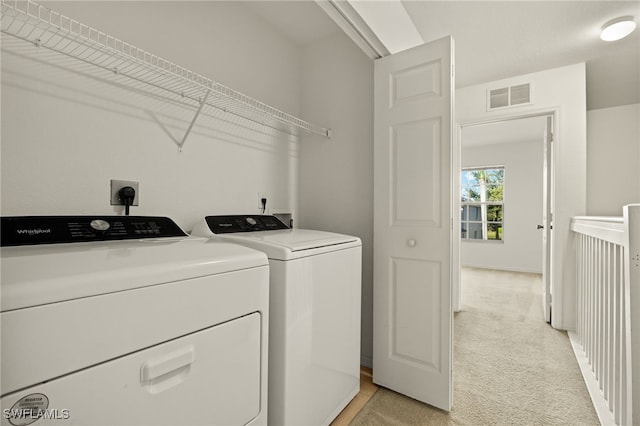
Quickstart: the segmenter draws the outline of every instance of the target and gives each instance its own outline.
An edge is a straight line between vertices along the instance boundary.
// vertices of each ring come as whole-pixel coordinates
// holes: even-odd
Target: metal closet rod
[[[307,133],[331,137],[331,130],[310,123],[268,105],[167,60],[75,20],[30,0],[2,0],[1,32],[31,43],[38,47],[43,47],[67,56],[157,88],[195,100],[200,104],[180,144],[182,146],[202,109],[206,105],[277,130],[297,135],[297,128]]]

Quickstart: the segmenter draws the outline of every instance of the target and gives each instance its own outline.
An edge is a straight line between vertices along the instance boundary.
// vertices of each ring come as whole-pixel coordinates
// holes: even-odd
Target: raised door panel
[[[421,260],[394,258],[392,262],[392,272],[393,276],[391,301],[392,323],[391,331],[392,351],[391,356],[397,361],[422,369],[426,369],[439,373],[441,369],[441,358],[438,350],[440,339],[440,264]],[[423,336],[417,340],[416,335]]]
[[[441,178],[440,157],[440,119],[428,119],[398,125],[391,127],[390,147],[390,175],[391,185],[392,226],[412,225],[419,224],[427,226],[439,226],[441,219],[439,205]]]

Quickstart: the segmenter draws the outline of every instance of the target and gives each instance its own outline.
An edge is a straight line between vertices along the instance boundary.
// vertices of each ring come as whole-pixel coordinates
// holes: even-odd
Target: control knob
[[[99,219],[96,219],[91,221],[89,225],[94,232],[99,235],[103,234],[107,232],[111,226],[107,221]]]

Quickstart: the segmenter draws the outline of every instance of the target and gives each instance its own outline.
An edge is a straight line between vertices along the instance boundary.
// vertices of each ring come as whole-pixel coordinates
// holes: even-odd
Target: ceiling
[[[274,27],[280,33],[295,44],[301,47],[335,34],[341,30],[313,0],[255,0],[242,2],[246,7],[261,17]]]
[[[595,1],[587,0],[565,1],[456,1],[405,0],[401,2],[423,40],[427,41],[450,35],[454,38],[456,51],[456,87],[462,87],[581,62],[586,62],[587,82],[587,109],[594,109],[640,103],[640,28],[625,39],[615,42],[604,42],[599,39],[599,30],[606,21],[629,14],[640,20],[640,1]],[[314,1],[246,1],[247,7],[261,16],[295,44],[304,46],[341,31]],[[367,0],[355,0],[361,4]]]
[[[640,20],[640,1],[511,1],[507,2],[489,1],[447,1],[443,2],[421,1],[403,1],[404,6],[424,40],[432,40],[451,34],[456,42],[456,73],[457,85],[461,87],[586,61],[587,79],[587,99],[588,109],[593,109],[625,104],[640,103],[640,32],[638,28],[629,38],[616,42],[604,42],[599,39],[599,30],[604,23],[620,16],[631,15]]]

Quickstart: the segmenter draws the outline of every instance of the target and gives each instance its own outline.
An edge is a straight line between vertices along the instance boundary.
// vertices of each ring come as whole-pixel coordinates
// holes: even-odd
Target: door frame
[[[460,211],[460,186],[459,177],[462,166],[461,160],[462,150],[462,132],[464,128],[530,118],[552,116],[552,132],[554,136],[552,142],[546,142],[551,150],[551,175],[550,196],[551,204],[549,208],[552,213],[555,209],[555,178],[557,150],[560,110],[559,108],[546,108],[539,110],[535,110],[524,113],[515,113],[495,116],[489,119],[478,119],[456,122],[455,129],[457,134],[452,141],[456,158],[453,165],[458,171],[457,185],[454,185],[453,191],[454,211]],[[461,244],[458,244],[458,252],[454,255],[456,258],[453,264],[458,266],[452,273],[453,289],[452,300],[454,312],[461,312],[461,275],[460,250]],[[552,266],[549,263],[547,273],[549,281],[549,292],[556,295],[557,287],[553,279]],[[550,259],[553,259],[553,238],[547,238],[546,248]],[[461,219],[459,214],[454,216],[454,230],[459,230],[461,226]],[[561,305],[553,306],[556,312],[563,309]],[[457,238],[461,238],[458,231]],[[455,233],[451,236],[456,239]]]

